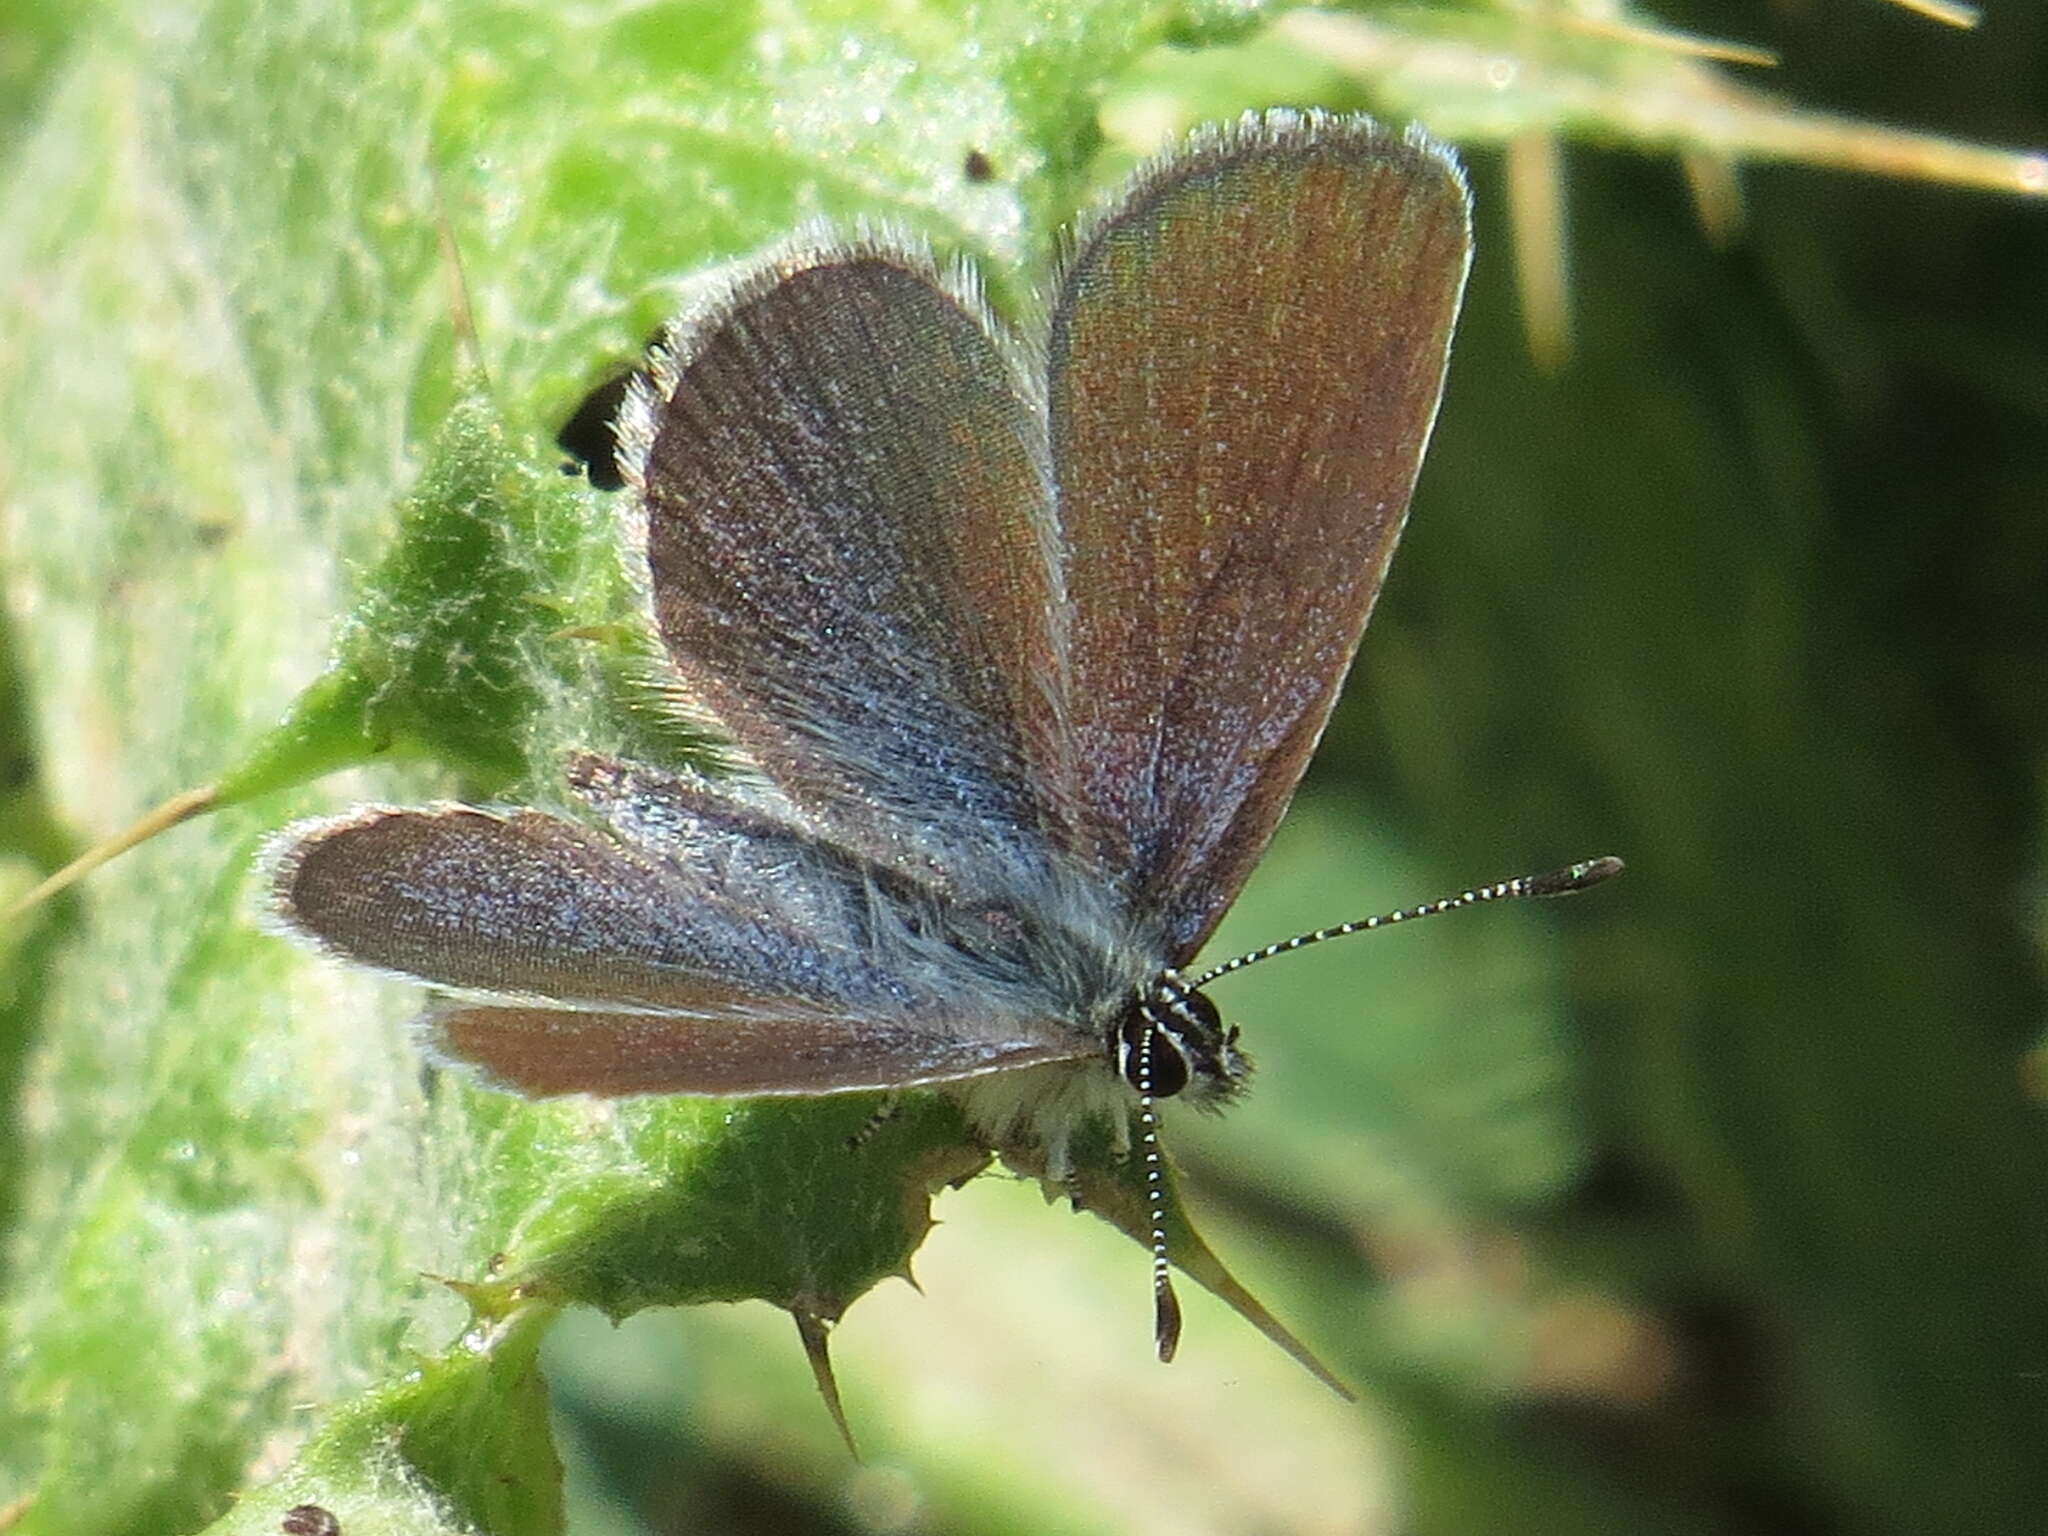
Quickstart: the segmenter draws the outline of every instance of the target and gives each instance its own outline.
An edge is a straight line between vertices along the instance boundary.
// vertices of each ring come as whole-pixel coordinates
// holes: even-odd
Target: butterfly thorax
[[[1239,1029],[1224,1024],[1212,1000],[1161,959],[1166,942],[1143,918],[1122,911],[1111,887],[1088,872],[1057,866],[1033,874],[1043,882],[1023,897],[954,906],[940,902],[931,915],[957,956],[972,961],[994,988],[1037,999],[1068,1021],[1076,1043],[1092,1039],[1099,1054],[1086,1064],[1093,1075],[1106,1065],[1109,1075],[1095,1090],[1110,1113],[1120,1116],[1131,1108],[1125,1093],[1158,1100],[1178,1097],[1203,1108],[1220,1109],[1244,1089],[1251,1064],[1238,1048]]]

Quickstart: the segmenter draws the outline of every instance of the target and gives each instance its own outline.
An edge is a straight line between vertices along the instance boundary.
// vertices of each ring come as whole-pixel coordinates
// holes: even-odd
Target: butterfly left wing
[[[721,1097],[804,1096],[863,1090],[882,1091],[972,1077],[1005,1069],[1068,1059],[1040,1042],[969,1037],[896,1018],[826,1014],[789,1007],[748,1006],[742,1029],[673,1013],[607,1012],[477,1004],[440,1004],[421,1021],[429,1055],[480,1069],[493,1085],[538,1098],[579,1092],[605,1096],[668,1094]]]
[[[742,832],[676,806],[658,857],[576,823],[535,811],[448,806],[419,810],[373,807],[285,831],[269,857],[273,921],[289,933],[354,962],[466,995],[429,1018],[436,1048],[532,1092],[818,1093],[949,1078],[1085,1054],[1088,1044],[1058,1030],[1049,1001],[998,958],[980,967],[941,912],[901,888],[886,888],[855,858],[795,830],[749,821]],[[938,949],[947,966],[909,963]]]
[[[656,361],[655,386],[633,392],[619,428],[654,620],[686,692],[795,806],[833,839],[880,862],[972,892],[1010,887],[1057,842],[1067,750],[1058,715],[1060,668],[1050,624],[1055,595],[1042,427],[1022,365],[974,294],[909,246],[875,240],[796,249],[765,261],[705,313],[678,323]]]

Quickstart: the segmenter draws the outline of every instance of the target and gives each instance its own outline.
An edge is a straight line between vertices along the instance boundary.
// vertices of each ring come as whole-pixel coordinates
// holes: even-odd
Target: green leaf
[[[486,789],[545,781],[552,764],[527,757],[551,681],[563,693],[573,678],[595,695],[595,676],[564,664],[562,630],[616,569],[600,522],[559,477],[515,454],[488,398],[474,389],[458,401],[432,444],[421,481],[400,505],[390,547],[370,572],[345,621],[330,669],[299,697],[289,715],[214,787],[216,804],[232,804],[398,750],[458,769]]]

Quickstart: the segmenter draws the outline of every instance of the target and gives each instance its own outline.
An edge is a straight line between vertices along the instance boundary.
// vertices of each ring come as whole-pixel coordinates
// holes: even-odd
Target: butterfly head
[[[1174,970],[1162,970],[1117,1018],[1106,1043],[1111,1064],[1134,1091],[1153,1099],[1181,1096],[1202,1107],[1220,1108],[1243,1090],[1250,1071],[1250,1062],[1237,1048],[1238,1028],[1224,1025],[1213,1002],[1203,992],[1188,985]]]

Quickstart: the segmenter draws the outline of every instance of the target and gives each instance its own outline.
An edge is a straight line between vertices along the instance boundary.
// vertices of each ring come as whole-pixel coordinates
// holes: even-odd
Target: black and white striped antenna
[[[1223,977],[1269,959],[1336,938],[1376,930],[1489,902],[1565,896],[1583,891],[1620,873],[1625,868],[1619,857],[1603,856],[1542,874],[1524,876],[1473,889],[1434,901],[1306,933],[1230,959],[1182,983],[1190,990],[1200,990]]]

